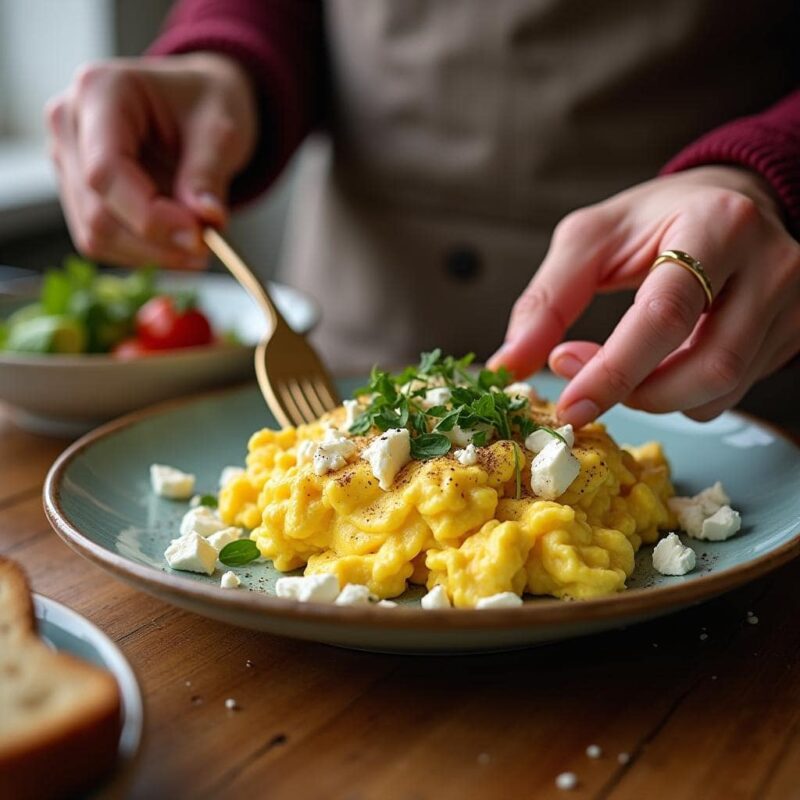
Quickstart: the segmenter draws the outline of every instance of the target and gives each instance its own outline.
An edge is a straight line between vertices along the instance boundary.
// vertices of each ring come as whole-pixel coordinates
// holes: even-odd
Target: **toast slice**
[[[18,800],[54,800],[73,796],[90,788],[115,767],[120,727],[120,695],[116,680],[109,672],[64,653],[55,652],[38,637],[31,595],[25,575],[16,563],[0,557],[0,797]]]

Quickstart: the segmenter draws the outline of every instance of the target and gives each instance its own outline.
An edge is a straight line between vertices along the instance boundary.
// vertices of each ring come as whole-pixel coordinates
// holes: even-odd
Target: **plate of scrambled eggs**
[[[55,464],[45,487],[45,508],[55,529],[70,545],[133,584],[196,612],[256,629],[363,649],[457,652],[524,646],[622,626],[704,600],[776,567],[800,553],[800,459],[796,446],[769,426],[731,412],[704,426],[677,415],[650,416],[621,407],[577,431],[560,424],[547,397],[557,397],[562,383],[545,374],[528,385],[434,351],[399,374],[376,369],[364,380],[341,382],[344,404],[311,425],[278,430],[254,387],[239,389],[155,409],[114,422],[77,442]]]

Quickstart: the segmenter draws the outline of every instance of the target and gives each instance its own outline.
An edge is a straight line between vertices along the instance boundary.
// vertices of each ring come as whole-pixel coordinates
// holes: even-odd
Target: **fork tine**
[[[334,391],[330,385],[326,375],[315,375],[315,379],[314,383],[317,393],[321,400],[326,411],[331,410],[341,404],[337,398],[335,390]]]
[[[312,408],[316,417],[322,416],[327,410],[324,405],[318,394],[314,382],[307,377],[301,380],[301,384],[304,394]]]
[[[291,392],[288,386],[283,383],[279,383],[276,388],[276,396],[281,403],[285,412],[289,418],[292,425],[296,426],[304,423],[304,417],[297,405]]]
[[[287,380],[287,385],[297,406],[301,413],[302,418],[305,423],[309,423],[316,419],[318,415],[315,414],[304,393],[302,387],[297,379],[292,378]]]

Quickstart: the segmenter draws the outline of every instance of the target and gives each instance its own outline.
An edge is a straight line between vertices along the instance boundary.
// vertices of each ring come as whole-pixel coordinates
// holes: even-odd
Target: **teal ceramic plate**
[[[407,593],[400,608],[350,607],[296,603],[271,596],[278,574],[270,564],[251,565],[244,573],[244,586],[236,590],[219,589],[219,571],[212,578],[168,570],[162,555],[188,506],[158,498],[150,491],[148,470],[151,462],[168,463],[198,475],[198,491],[214,491],[222,467],[243,463],[247,439],[259,427],[275,425],[256,387],[247,387],[156,408],[118,420],[86,436],[67,450],[52,468],[45,485],[45,507],[52,525],[71,547],[133,585],[189,610],[232,623],[283,635],[372,650],[457,652],[522,646],[596,632],[664,614],[724,592],[774,568],[800,553],[800,451],[785,436],[765,424],[731,412],[710,423],[699,425],[679,415],[652,416],[618,407],[604,418],[617,441],[634,445],[653,439],[664,442],[679,493],[693,493],[721,479],[743,517],[743,531],[733,539],[722,543],[692,542],[698,556],[698,568],[686,577],[663,577],[651,570],[651,547],[641,549],[629,590],[609,598],[578,602],[537,599],[513,609],[424,611],[418,607],[419,591]],[[543,396],[557,397],[562,383],[545,374],[533,382]],[[342,382],[345,397],[360,381]]]
[[[92,800],[109,800],[123,797],[132,772],[132,766],[140,748],[144,724],[144,711],[142,697],[134,672],[120,650],[102,631],[76,612],[49,598],[34,594],[34,609],[40,635],[56,650],[63,651],[110,671],[117,681],[122,699],[122,726],[118,747],[118,767],[114,774],[106,783],[91,794]]]

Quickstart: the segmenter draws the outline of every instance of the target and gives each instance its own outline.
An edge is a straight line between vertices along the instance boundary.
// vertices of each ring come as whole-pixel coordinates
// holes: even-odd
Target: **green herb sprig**
[[[229,543],[223,547],[218,556],[220,562],[226,566],[234,567],[243,566],[255,560],[261,555],[255,542],[249,539],[241,539]]]
[[[534,430],[541,428],[563,441],[563,437],[549,427],[539,425],[523,411],[530,406],[527,397],[507,395],[504,390],[512,381],[512,375],[504,368],[497,370],[482,369],[476,372],[470,369],[475,354],[469,354],[459,359],[444,355],[439,348],[422,354],[418,365],[409,367],[396,376],[374,367],[368,384],[355,390],[354,397],[369,396],[369,403],[356,418],[349,430],[352,435],[366,435],[374,429],[383,432],[391,428],[407,428],[410,432],[412,457],[420,460],[444,456],[453,446],[447,434],[457,426],[464,430],[473,430],[472,443],[482,447],[494,436],[508,440],[517,438],[523,441]],[[429,407],[423,402],[428,390],[445,387],[451,396],[448,403]]]

